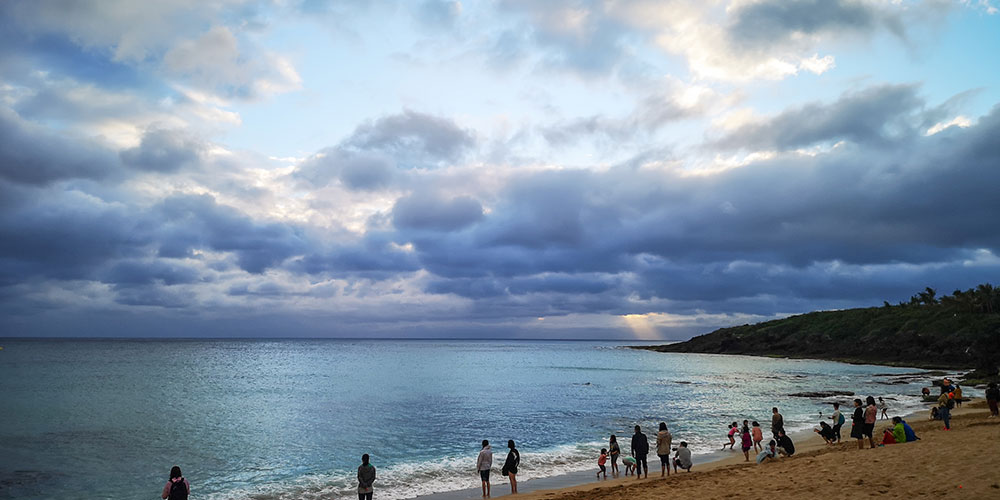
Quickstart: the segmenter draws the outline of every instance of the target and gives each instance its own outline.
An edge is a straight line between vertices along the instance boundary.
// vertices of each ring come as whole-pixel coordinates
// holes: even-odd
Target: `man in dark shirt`
[[[794,445],[789,437],[785,434],[784,430],[781,430],[776,444],[777,444],[778,452],[781,454],[789,457],[793,455],[795,451]]]
[[[648,470],[647,457],[649,449],[649,445],[648,440],[645,434],[641,433],[639,425],[635,425],[635,433],[632,437],[631,442],[631,454],[636,460],[636,475],[638,480],[641,472],[643,477],[648,477]]]

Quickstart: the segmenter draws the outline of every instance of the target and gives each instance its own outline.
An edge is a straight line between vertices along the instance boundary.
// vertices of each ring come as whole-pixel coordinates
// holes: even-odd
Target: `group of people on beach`
[[[883,430],[882,439],[878,446],[912,442],[919,439],[906,421],[900,416],[887,417],[888,406],[883,399],[869,396],[864,400],[853,399],[851,438],[857,440],[858,449],[863,449],[866,439],[870,448],[876,448],[875,426],[879,417],[890,420],[890,425]],[[734,450],[738,433],[745,461],[749,461],[749,452],[753,448],[758,464],[784,456],[792,456],[795,452],[795,445],[784,430],[784,419],[777,407],[772,407],[771,439],[765,446],[763,431],[758,421],[743,420],[741,425],[735,421],[730,424],[727,434],[728,441],[721,448]],[[648,477],[647,457],[650,450],[650,441],[637,424],[631,439],[628,456],[623,456],[616,435],[611,434],[608,447],[600,450],[597,476],[607,479],[607,463],[610,458],[612,476],[617,477],[621,471],[617,462],[621,460],[625,476],[635,475],[636,479]],[[676,474],[680,468],[690,473],[693,466],[692,454],[686,441],[680,441],[678,448],[672,446],[673,438],[665,422],[660,422],[655,444],[655,450],[661,464],[661,477],[669,476],[671,467]],[[945,430],[950,430],[950,412],[956,405],[961,406],[962,389],[946,378],[941,383],[941,394],[932,410],[932,418],[943,420]],[[841,427],[847,422],[838,402],[833,402],[834,413],[819,423],[819,428],[814,429],[828,445],[841,443]],[[161,496],[164,500],[187,500],[191,485],[183,476],[179,466],[173,466]],[[493,464],[493,452],[488,440],[483,440],[476,462],[476,469],[480,477],[483,498],[491,496],[490,472]],[[368,454],[364,454],[357,472],[359,500],[372,500],[376,472]],[[517,476],[520,464],[520,455],[513,440],[507,440],[508,453],[501,470],[502,475],[509,479],[511,495],[517,493]],[[985,394],[990,411],[990,418],[997,417],[1000,392],[996,383],[990,383]]]

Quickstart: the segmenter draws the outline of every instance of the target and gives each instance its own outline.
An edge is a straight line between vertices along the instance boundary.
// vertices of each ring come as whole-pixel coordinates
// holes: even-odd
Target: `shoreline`
[[[593,469],[525,480],[518,482],[519,492],[516,498],[532,500],[558,498],[563,494],[600,489],[614,489],[634,484],[645,484],[655,481],[668,481],[676,476],[695,475],[725,468],[757,465],[755,459],[757,453],[751,449],[749,463],[742,458],[742,451],[718,451],[700,455],[709,459],[698,462],[698,456],[694,456],[694,466],[691,472],[681,471],[669,475],[663,478],[659,477],[659,460],[656,454],[651,452],[649,461],[649,476],[640,480],[632,476],[625,477],[623,473],[606,479],[595,479],[596,459]],[[847,445],[855,446],[855,441],[850,438],[850,416],[847,412],[841,442],[835,445],[827,445],[820,435],[811,429],[801,429],[787,433],[795,445],[796,453],[791,458]],[[471,500],[482,499],[481,489],[476,487],[413,497],[407,500]],[[505,479],[501,481],[494,480],[502,477],[498,472],[496,476],[491,475],[492,498],[514,498],[509,492],[509,482]],[[918,414],[928,411],[921,408],[901,416],[909,423],[918,422]],[[970,407],[952,411],[957,416],[975,410]],[[876,423],[876,430],[885,425],[890,420],[881,420]],[[768,442],[769,427],[765,432],[764,445]],[[984,401],[977,398],[969,402]],[[653,442],[655,436],[649,436]],[[651,442],[651,450],[655,444]]]
[[[977,435],[983,432],[993,433],[985,439],[1000,439],[1000,419],[986,419],[987,410],[983,398],[975,398],[953,411],[952,430],[946,435],[941,429],[941,422],[928,420],[920,415],[920,410],[902,416],[915,430],[921,441],[871,449],[866,442],[863,450],[857,450],[855,440],[850,438],[850,426],[845,427],[844,437],[838,445],[827,445],[818,434],[811,431],[798,431],[789,435],[796,444],[796,454],[758,466],[751,455],[749,464],[740,459],[741,453],[703,464],[695,463],[691,473],[682,471],[664,478],[657,475],[638,480],[633,477],[611,479],[546,489],[533,489],[517,496],[525,500],[572,500],[618,498],[652,499],[680,493],[678,487],[690,488],[690,494],[698,498],[727,498],[733,496],[733,491],[739,491],[739,484],[730,489],[727,485],[736,474],[752,476],[756,474],[773,478],[776,469],[801,468],[814,465],[818,458],[849,468],[855,467],[844,460],[844,455],[853,454],[857,458],[875,463],[876,471],[884,469],[888,475],[896,464],[883,462],[880,458],[871,459],[873,454],[890,451],[903,456],[900,465],[905,466],[912,460],[934,465],[933,460],[928,460],[942,441],[966,433],[976,433],[970,440],[981,443],[985,438]],[[1000,455],[990,448],[984,451],[993,460],[981,463],[970,459],[957,466],[963,471],[967,466],[978,465],[976,471],[985,473],[990,480],[978,483],[959,485],[968,496],[974,490],[1000,495]],[[842,493],[845,484],[835,481],[828,495],[834,496]],[[963,453],[975,451],[967,447],[956,446],[949,450],[964,459]],[[773,498],[776,490],[766,487],[762,495],[751,498]],[[820,497],[828,494],[807,488],[809,496]],[[918,493],[895,495],[901,498],[926,496],[926,493]],[[876,423],[876,435],[887,425],[884,419]],[[813,472],[828,473],[829,468],[819,467]],[[812,435],[797,439],[795,435],[803,433]],[[868,484],[867,480],[861,479],[856,484]],[[510,496],[506,492],[492,497]],[[816,476],[806,473],[804,479]],[[477,489],[475,498],[482,498]],[[949,469],[953,476],[959,471]],[[956,486],[949,486],[948,493]]]

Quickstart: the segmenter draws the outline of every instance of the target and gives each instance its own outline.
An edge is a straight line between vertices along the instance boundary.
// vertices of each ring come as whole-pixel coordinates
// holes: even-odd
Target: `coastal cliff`
[[[1000,289],[986,284],[964,292],[956,290],[953,295],[938,298],[934,290],[929,288],[912,297],[909,302],[879,307],[814,312],[756,324],[724,328],[678,343],[637,348],[666,352],[737,354],[824,359],[840,361],[933,368],[975,369],[983,377],[995,375],[1000,357]]]

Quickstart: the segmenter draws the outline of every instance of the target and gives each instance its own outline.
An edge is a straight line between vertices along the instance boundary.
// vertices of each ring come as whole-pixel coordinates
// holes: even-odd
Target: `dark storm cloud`
[[[420,264],[412,253],[392,245],[392,235],[371,231],[357,243],[344,243],[328,248],[313,247],[308,254],[290,261],[285,267],[292,271],[311,275],[346,276],[356,276],[373,279],[383,279],[420,270]]]
[[[121,170],[120,162],[109,150],[88,139],[76,137],[68,134],[60,134],[49,129],[26,121],[8,108],[0,106],[0,178],[19,183],[38,185],[44,185],[58,180],[80,178],[101,179],[117,175]]]
[[[202,141],[181,130],[150,129],[143,134],[140,144],[135,147],[123,150],[119,153],[122,162],[131,167],[141,170],[165,173],[174,172],[182,168],[198,164],[206,148],[206,144]]]
[[[208,195],[178,195],[167,198],[154,209],[154,213],[163,220],[156,232],[159,245],[159,254],[163,256],[186,256],[196,249],[207,249],[233,253],[240,267],[249,273],[260,273],[267,269],[278,265],[290,257],[303,254],[307,248],[306,239],[299,228],[281,223],[260,223],[231,207],[217,204],[214,198]]]
[[[801,35],[812,35],[835,32],[869,32],[883,26],[902,38],[905,34],[902,20],[897,16],[871,3],[852,0],[765,0],[743,4],[734,10],[728,32],[735,45],[768,46],[785,43]]]
[[[402,113],[383,117],[358,126],[349,137],[336,146],[324,149],[301,164],[293,176],[317,187],[322,187],[336,179],[349,189],[372,190],[388,186],[395,176],[397,169],[432,168],[458,161],[476,142],[471,131],[461,128],[453,120],[407,110]]]
[[[813,103],[798,108],[787,110],[767,120],[740,126],[711,145],[728,149],[776,149],[783,150],[809,146],[818,143],[845,140],[861,144],[876,144],[885,143],[913,135],[915,126],[923,124],[921,120],[915,120],[914,115],[924,103],[916,93],[918,87],[911,85],[885,85],[842,95],[837,101],[829,104]]]
[[[130,259],[119,261],[113,264],[100,278],[102,282],[112,284],[120,288],[148,285],[159,283],[165,285],[188,284],[198,282],[200,278],[200,272],[196,269],[164,260],[141,260]]]
[[[392,210],[393,222],[396,227],[402,229],[415,229],[445,231],[453,231],[469,226],[483,218],[483,209],[479,202],[469,196],[462,196],[448,199],[422,194],[413,194],[397,200]]]

